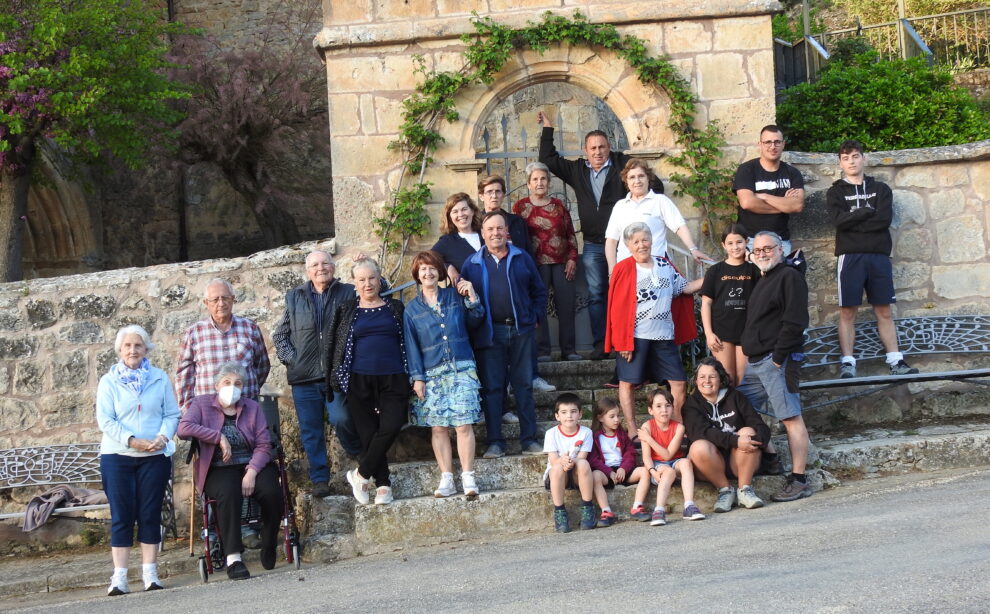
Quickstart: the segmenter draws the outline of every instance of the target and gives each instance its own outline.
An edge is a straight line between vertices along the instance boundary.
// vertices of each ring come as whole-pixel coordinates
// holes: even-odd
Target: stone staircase
[[[508,455],[498,459],[480,459],[485,447],[486,431],[484,423],[475,426],[478,455],[474,468],[482,495],[469,501],[462,494],[439,500],[432,495],[440,477],[430,443],[430,431],[423,428],[406,428],[389,454],[395,503],[386,506],[356,505],[345,482],[332,484],[340,495],[317,499],[303,493],[296,503],[307,534],[306,553],[309,560],[328,561],[419,546],[552,530],[552,503],[542,484],[547,457],[519,455],[518,424],[502,425],[508,444]],[[611,360],[541,363],[541,375],[559,388],[554,392],[535,394],[539,432],[555,426],[552,416],[553,402],[562,391],[578,394],[589,426],[592,405],[602,396],[617,397],[617,390],[604,388],[615,366]],[[633,502],[635,487],[618,487],[609,492],[612,509],[620,519],[628,519],[628,511]],[[764,499],[783,485],[783,477],[761,476],[755,480],[754,488]],[[695,499],[706,514],[715,502],[716,490],[707,483],[697,484]],[[667,503],[672,518],[676,523],[683,504],[679,486],[675,486]],[[827,472],[811,471],[812,486],[817,492],[832,482]],[[574,529],[578,515],[579,493],[569,490],[567,502]],[[775,440],[786,460],[786,438],[779,436]],[[645,407],[645,390],[639,393],[638,407]],[[460,486],[455,454],[455,482]],[[649,417],[644,414],[636,417],[639,423]],[[655,491],[651,489],[648,502],[653,500]],[[343,473],[338,473],[337,483],[343,481]]]

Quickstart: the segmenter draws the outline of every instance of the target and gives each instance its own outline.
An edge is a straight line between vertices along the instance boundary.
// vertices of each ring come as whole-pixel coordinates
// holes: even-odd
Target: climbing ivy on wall
[[[621,35],[613,25],[591,23],[577,10],[572,18],[545,13],[539,22],[528,22],[526,27],[517,29],[504,26],[489,17],[472,17],[475,33],[463,35],[465,64],[459,71],[429,71],[420,57],[417,72],[423,75],[423,81],[404,103],[403,121],[398,138],[389,147],[404,152],[402,179],[381,216],[373,218],[375,233],[383,241],[378,254],[384,268],[387,256],[398,252],[390,273],[397,271],[410,239],[424,235],[429,221],[425,208],[430,196],[430,184],[424,181],[426,168],[433,162],[432,156],[443,139],[439,131],[440,121],[454,122],[460,119],[455,107],[455,98],[462,89],[477,84],[491,84],[516,49],[528,48],[541,54],[556,43],[604,48],[615,52],[633,68],[642,83],[662,88],[670,100],[670,127],[683,151],[670,160],[687,171],[670,176],[675,185],[674,195],[689,195],[707,218],[702,230],[715,245],[718,222],[734,215],[735,205],[730,189],[732,172],[721,166],[721,149],[726,143],[715,121],[700,129],[693,126],[696,99],[687,82],[666,57],[652,57],[648,54],[646,41],[631,35]],[[402,187],[408,176],[417,178],[411,187]]]

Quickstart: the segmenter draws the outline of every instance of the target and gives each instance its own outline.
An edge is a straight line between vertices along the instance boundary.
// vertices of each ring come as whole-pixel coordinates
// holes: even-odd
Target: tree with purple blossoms
[[[169,102],[189,96],[185,87],[167,78],[166,71],[174,66],[167,58],[169,35],[187,31],[182,25],[168,23],[163,12],[148,0],[0,0],[0,249],[0,280],[20,280],[22,239],[26,222],[27,196],[39,139],[50,138],[75,159],[96,160],[107,153],[131,167],[140,167],[150,142],[167,142],[182,114]]]
[[[312,33],[319,27],[320,5],[282,0],[269,8],[269,15],[250,46],[240,49],[225,48],[210,38],[186,37],[175,46],[175,57],[184,67],[176,75],[192,89],[194,95],[178,105],[187,116],[178,126],[178,160],[190,165],[202,162],[213,163],[250,208],[269,248],[301,241],[300,231],[287,206],[293,202],[325,202],[325,215],[333,216],[329,175],[327,170],[330,148],[325,71],[311,45]]]

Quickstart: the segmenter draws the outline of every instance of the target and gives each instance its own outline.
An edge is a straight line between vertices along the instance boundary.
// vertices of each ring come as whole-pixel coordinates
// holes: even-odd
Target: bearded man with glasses
[[[751,237],[761,231],[772,231],[781,238],[783,251],[785,256],[792,252],[789,227],[789,216],[803,211],[805,194],[803,177],[798,169],[780,160],[786,144],[781,129],[775,125],[767,125],[761,129],[758,143],[760,156],[743,163],[737,168],[732,187],[739,203],[738,220],[749,232]],[[753,239],[749,239],[748,249],[753,249]]]

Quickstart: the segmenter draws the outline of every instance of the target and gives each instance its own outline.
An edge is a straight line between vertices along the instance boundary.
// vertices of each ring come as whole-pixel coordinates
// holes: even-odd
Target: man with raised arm
[[[785,256],[791,253],[792,247],[790,240],[789,216],[803,211],[805,194],[803,177],[797,169],[781,160],[785,145],[783,132],[775,125],[767,125],[760,130],[759,140],[760,156],[743,163],[737,169],[732,187],[739,203],[738,220],[749,232],[751,237],[762,231],[772,231],[783,240],[782,246]],[[753,243],[752,238],[747,246],[752,250]]]
[[[601,130],[590,131],[585,137],[583,149],[586,157],[570,160],[560,156],[553,141],[553,128],[550,117],[540,110],[536,119],[543,125],[538,159],[575,191],[583,239],[582,259],[588,290],[588,309],[594,344],[592,359],[605,359],[604,345],[608,287],[608,267],[605,252],[605,232],[615,203],[626,196],[627,191],[620,177],[620,172],[631,156],[624,153],[612,151],[607,135]],[[663,183],[657,177],[650,187],[657,194],[663,194]]]

